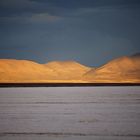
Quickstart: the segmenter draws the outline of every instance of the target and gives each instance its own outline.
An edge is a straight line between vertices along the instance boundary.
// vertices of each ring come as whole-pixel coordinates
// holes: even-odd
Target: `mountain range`
[[[97,68],[85,66],[75,61],[55,61],[44,64],[40,64],[29,60],[25,60],[5,59],[0,59],[0,83],[32,83],[36,82],[41,83],[52,83],[56,82],[61,83],[59,82],[66,83],[140,83],[140,53],[130,56],[124,56],[110,61],[102,66]]]

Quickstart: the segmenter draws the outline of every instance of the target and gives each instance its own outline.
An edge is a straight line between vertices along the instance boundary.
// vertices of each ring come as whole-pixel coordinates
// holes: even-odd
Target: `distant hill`
[[[56,79],[72,80],[73,78],[73,80],[78,79],[80,79],[82,75],[91,69],[91,68],[85,66],[80,64],[75,61],[52,61],[54,62],[50,62],[44,65],[46,66],[46,67],[53,70],[57,75]]]
[[[39,64],[35,62],[27,60],[23,60],[5,59],[0,59],[0,82],[41,82],[67,82],[70,80],[75,82],[75,80],[81,80],[82,75],[86,72],[90,70],[91,69],[78,63],[74,61],[58,61],[52,62],[45,64]]]
[[[128,57],[126,56],[115,59],[109,62],[101,67],[100,67],[95,70],[91,70],[84,74],[84,79],[85,79],[92,82],[140,82],[140,59],[139,55],[135,55]]]
[[[123,82],[136,83],[140,83],[140,53],[130,56],[126,56],[115,59],[98,68],[91,68],[78,63],[79,62],[73,61],[56,61],[50,62],[46,64],[40,64],[32,61],[26,60],[5,59],[0,59],[0,83],[15,82],[32,82],[59,82],[57,83],[61,82],[66,83],[64,82],[75,83],[85,82],[88,83],[119,83]]]
[[[12,82],[21,81],[25,81],[36,80],[40,80],[44,79],[44,75],[47,79],[51,79],[55,74],[51,69],[45,67],[45,66],[32,61],[24,60],[5,59],[0,59],[0,81],[14,81]]]

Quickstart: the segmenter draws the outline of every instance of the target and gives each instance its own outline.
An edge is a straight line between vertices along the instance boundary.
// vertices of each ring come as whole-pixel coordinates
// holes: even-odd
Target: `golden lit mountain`
[[[51,62],[47,64],[39,64],[35,62],[26,60],[22,60],[6,59],[0,59],[0,82],[67,82],[70,80],[71,80],[70,82],[75,82],[75,80],[80,80],[83,74],[91,69],[78,63],[73,61],[62,61],[64,62],[59,61]]]
[[[124,57],[118,58],[114,60],[113,60],[106,64],[101,67],[100,67],[95,70],[91,70],[89,71],[83,76],[85,80],[87,80],[91,82],[140,82],[140,55],[138,54],[137,54],[130,57]]]
[[[56,79],[65,80],[70,80],[81,79],[82,75],[84,74],[92,68],[90,68],[85,66],[78,63],[74,61],[52,61],[54,62],[50,62],[45,65],[48,68],[52,69],[57,75]]]
[[[30,61],[24,60],[5,59],[0,59],[0,81],[3,82],[7,82],[5,81],[9,82],[11,81],[15,82],[19,81],[20,82],[25,81],[40,80],[44,79],[44,77],[47,79],[51,79],[55,74],[51,69],[47,68],[43,65]]]
[[[35,62],[26,60],[2,59],[0,59],[0,81],[1,83],[8,82],[56,82],[63,82],[63,83],[67,82],[71,83],[86,82],[97,82],[101,83],[106,82],[125,82],[140,83],[140,54],[135,54],[135,55],[128,57],[127,56],[115,59],[102,66],[98,68],[93,68],[87,67],[78,63],[74,61],[56,61],[50,62],[46,64],[39,64]]]

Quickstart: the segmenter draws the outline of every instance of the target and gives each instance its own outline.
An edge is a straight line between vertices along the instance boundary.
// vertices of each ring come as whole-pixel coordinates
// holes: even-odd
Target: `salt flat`
[[[0,88],[0,140],[65,140],[130,140],[140,140],[140,86],[131,86],[129,87],[54,87],[12,88]]]

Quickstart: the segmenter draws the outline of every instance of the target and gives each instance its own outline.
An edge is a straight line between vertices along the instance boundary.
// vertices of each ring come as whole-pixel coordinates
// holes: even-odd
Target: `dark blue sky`
[[[130,55],[135,53],[140,52],[140,0],[0,0],[0,39],[1,37],[0,46],[0,58],[30,59],[36,61],[40,63],[45,63],[49,61],[58,60],[74,60],[86,65],[93,66],[99,66],[114,58],[119,57],[125,55]]]

